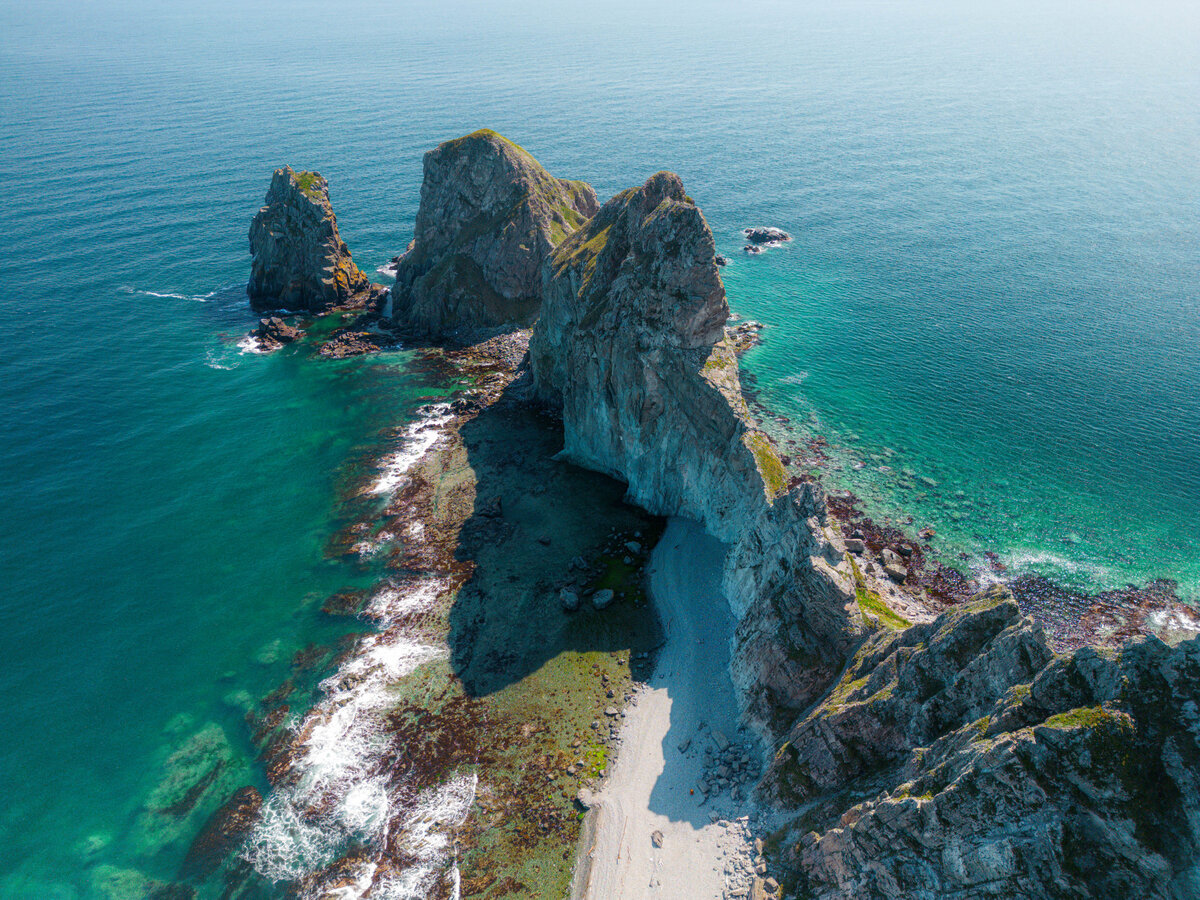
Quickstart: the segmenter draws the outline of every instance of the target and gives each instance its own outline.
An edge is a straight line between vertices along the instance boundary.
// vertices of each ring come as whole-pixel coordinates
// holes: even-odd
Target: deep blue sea
[[[416,212],[423,151],[485,125],[523,144],[557,176],[588,179],[604,198],[666,167],[679,172],[715,231],[733,309],[768,324],[763,345],[744,360],[765,404],[831,442],[830,486],[855,490],[873,515],[935,526],[943,558],[974,567],[990,549],[1016,573],[1035,572],[1089,591],[1172,577],[1185,597],[1200,598],[1200,8],[1191,2],[860,0],[841,2],[538,3],[0,2],[0,188],[7,204],[0,301],[0,585],[0,899],[141,897],[134,871],[169,880],[188,845],[139,813],[185,735],[203,734],[231,771],[260,784],[242,717],[247,704],[286,678],[296,649],[334,640],[349,627],[317,613],[325,596],[376,578],[368,562],[327,553],[354,486],[395,444],[395,428],[439,388],[402,353],[331,363],[297,352],[245,354],[236,343],[254,321],[245,300],[248,226],[276,166],[317,169],[328,178],[343,237],[368,272],[405,248]],[[741,228],[759,223],[787,228],[795,240],[755,258],[741,254]]]

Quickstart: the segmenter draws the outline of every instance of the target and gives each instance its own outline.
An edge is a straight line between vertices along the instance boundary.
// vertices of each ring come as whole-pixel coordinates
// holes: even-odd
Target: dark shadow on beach
[[[495,402],[461,427],[461,438],[476,482],[474,507],[461,528],[455,559],[474,568],[449,613],[451,664],[469,696],[486,696],[524,679],[562,652],[622,652],[635,677],[645,677],[649,664],[638,657],[660,644],[659,629],[644,589],[643,566],[665,523],[624,501],[625,484],[554,458],[562,448],[561,422],[523,402],[524,385],[519,379]],[[589,598],[603,588],[614,592],[612,604],[597,610]],[[559,596],[565,588],[581,601],[576,611],[566,611]]]

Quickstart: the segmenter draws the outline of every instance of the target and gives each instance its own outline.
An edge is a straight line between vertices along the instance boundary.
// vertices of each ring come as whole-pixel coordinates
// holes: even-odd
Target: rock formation
[[[766,436],[752,429],[740,388],[737,360],[725,334],[729,311],[715,259],[715,242],[704,218],[673,173],[659,172],[640,187],[621,192],[557,248],[548,259],[543,275],[543,308],[530,342],[531,365],[538,396],[563,411],[565,456],[580,465],[602,471],[628,482],[630,500],[657,514],[687,516],[703,522],[716,537],[732,541],[786,483],[785,473]]]
[[[325,179],[316,172],[294,172],[289,166],[275,171],[263,206],[253,219],[249,234],[252,265],[247,291],[253,308],[260,310],[283,309],[293,311],[322,312],[334,307],[363,302],[370,296],[373,286],[353,262],[348,246],[340,238]]]
[[[1039,627],[1022,615],[1005,588],[995,587],[928,625],[877,633],[861,646],[831,692],[790,730],[759,791],[769,798],[807,811],[793,824],[787,860],[801,896],[817,898],[870,897],[1200,897],[1200,714],[1200,638],[1171,648],[1152,636],[1112,654],[1085,649],[1057,656]]]
[[[412,242],[396,263],[396,285],[393,289],[393,318],[398,327],[428,335],[514,324],[527,327],[537,315],[541,300],[541,267],[554,248],[597,211],[596,195],[587,183],[553,178],[526,150],[488,129],[443,143],[425,155],[420,204]]]
[[[259,320],[259,327],[251,332],[252,337],[257,341],[259,349],[265,351],[273,351],[302,337],[304,333],[294,326],[290,325],[278,317],[266,317]]]
[[[701,521],[712,534],[731,545],[723,585],[739,623],[733,675],[752,723],[768,737],[820,698],[872,624],[858,613],[853,576],[842,545],[828,528],[820,492],[807,483],[786,494],[787,476],[767,437],[752,427],[742,393],[725,292],[716,266],[714,240],[703,216],[674,174],[661,172],[640,187],[619,193],[551,255],[544,272],[543,309],[530,341],[531,367],[538,396],[563,411],[564,456],[581,465],[607,473],[628,483],[630,500],[657,514],[686,516]]]
[[[441,145],[427,155],[415,238],[398,265],[394,312],[396,324],[431,335],[537,321],[528,348],[533,391],[563,414],[564,457],[627,482],[629,499],[656,514],[693,517],[728,545],[723,587],[738,621],[731,671],[749,721],[774,749],[757,793],[795,817],[781,832],[786,894],[813,898],[1200,897],[1200,637],[1171,649],[1153,637],[1112,653],[1086,649],[1059,655],[1003,588],[995,588],[925,624],[910,625],[876,595],[830,522],[819,487],[789,479],[767,436],[753,427],[741,390],[734,335],[708,224],[675,175],[663,171],[598,208],[587,185],[551,178],[526,152],[485,130]],[[274,209],[295,206],[301,177],[281,169],[255,226]],[[900,556],[883,555],[893,581],[909,577]],[[747,249],[785,239],[764,228]],[[558,599],[570,611],[582,605],[579,594],[563,590]],[[272,242],[265,257],[294,259],[287,247]],[[307,249],[289,271],[313,272]],[[285,242],[308,248],[297,225]],[[590,598],[599,609],[613,592],[603,589]]]

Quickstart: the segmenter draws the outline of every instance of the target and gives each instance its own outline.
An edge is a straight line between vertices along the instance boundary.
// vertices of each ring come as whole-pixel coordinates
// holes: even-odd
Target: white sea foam
[[[211,299],[217,295],[231,289],[238,285],[228,285],[214,290],[205,294],[193,295],[171,292],[160,292],[134,288],[128,285],[121,288],[127,293],[163,299],[173,299],[203,302]]]
[[[464,822],[474,801],[477,784],[477,775],[455,776],[443,785],[423,791],[406,817],[403,828],[399,835],[399,844],[403,852],[415,861],[400,872],[389,872],[378,879],[366,895],[373,900],[424,900],[443,871],[449,858],[453,830]],[[453,898],[460,898],[459,872],[455,864],[449,871]]]
[[[243,853],[259,873],[274,881],[293,881],[312,874],[341,856],[351,844],[397,848],[407,863],[402,871],[393,871],[382,856],[360,863],[351,881],[326,890],[316,886],[304,900],[413,900],[424,898],[452,861],[452,831],[466,818],[475,797],[476,775],[460,775],[412,797],[412,787],[399,782],[383,760],[392,750],[385,717],[395,704],[392,686],[426,662],[448,655],[445,645],[433,645],[407,632],[401,623],[412,614],[432,608],[448,585],[441,579],[429,578],[383,584],[369,599],[363,612],[378,623],[378,631],[359,638],[356,648],[320,686],[324,697],[294,728],[297,738],[290,780],[271,792]],[[450,416],[448,403],[431,406],[420,420],[404,429],[401,447],[388,461],[374,492],[393,490],[416,461],[436,442]],[[415,540],[421,531],[409,530]]]
[[[403,483],[404,477],[411,468],[437,441],[441,433],[440,428],[450,420],[449,404],[441,403],[431,407],[429,414],[405,428],[402,435],[401,449],[387,459],[382,473],[371,489],[372,493],[380,494],[392,492]]]
[[[1057,573],[1064,573],[1074,576],[1084,576],[1091,582],[1100,584],[1115,583],[1118,574],[1100,564],[1079,559],[1072,559],[1063,555],[1043,550],[1025,550],[1017,548],[1000,557],[1010,575]]]
[[[206,365],[212,369],[228,371],[236,368],[237,364],[226,360],[215,350],[209,350],[206,355]]]
[[[237,342],[237,346],[242,353],[264,354],[270,352],[263,347],[255,336],[251,334],[247,334]]]
[[[414,588],[401,588],[390,584],[383,587],[371,596],[364,608],[364,614],[390,625],[398,619],[429,608],[433,605],[443,585],[441,581],[430,580]]]
[[[245,853],[257,870],[271,880],[294,880],[333,861],[351,841],[362,841],[377,846],[387,833],[397,812],[393,786],[381,769],[381,760],[388,747],[384,717],[394,702],[390,684],[412,672],[423,663],[445,655],[447,649],[421,643],[395,628],[361,638],[357,650],[335,673],[320,684],[326,696],[297,727],[301,739],[294,764],[295,782],[275,790],[264,805],[263,813],[250,838]],[[433,584],[420,584],[416,589],[425,604],[438,590]],[[399,592],[391,603],[399,608],[407,603]],[[416,827],[422,828],[423,814],[418,810]]]

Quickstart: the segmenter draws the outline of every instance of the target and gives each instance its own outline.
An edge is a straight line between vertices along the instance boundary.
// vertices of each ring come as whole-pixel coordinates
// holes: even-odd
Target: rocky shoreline
[[[685,516],[723,542],[722,590],[737,623],[729,667],[744,722],[762,741],[761,777],[753,793],[779,823],[761,849],[777,880],[753,877],[746,895],[825,897],[1130,895],[1182,898],[1200,893],[1200,829],[1187,812],[1200,801],[1200,718],[1190,697],[1200,692],[1200,618],[1162,586],[1086,599],[1021,581],[975,593],[964,577],[934,560],[928,532],[912,536],[862,517],[851,497],[828,497],[761,426],[742,389],[737,356],[757,339],[757,328],[732,328],[712,236],[702,214],[676,175],[663,171],[600,206],[588,185],[551,178],[522,148],[484,130],[427,153],[417,236],[398,261],[388,323],[381,291],[361,320],[341,330],[320,352],[329,357],[371,351],[400,335],[464,347],[444,354],[478,383],[475,393],[442,411],[451,445],[489,410],[545,408],[562,424],[557,464],[588,468],[626,484],[625,498],[655,516]],[[450,512],[473,490],[441,450],[423,457],[388,510],[387,534],[421,535],[393,566],[439,579],[436,602],[425,610],[450,636],[450,661],[474,717],[493,680],[536,677],[520,658],[479,645],[485,622],[498,626],[489,593],[470,584],[507,564],[486,551],[512,537],[500,526],[508,506],[484,497],[471,514]],[[538,571],[563,573],[537,582],[558,618],[609,614],[606,578],[619,570],[627,597],[615,609],[649,609],[637,593],[645,538],[607,544],[607,575],[539,553]],[[274,271],[281,304],[323,270],[340,286],[349,250],[326,239],[333,220],[323,182],[319,220],[291,217],[304,234],[275,230],[270,260],[281,258],[279,247],[309,248]],[[486,846],[505,831],[502,802],[474,795],[477,815],[463,814],[462,896],[543,896],[541,888],[488,866]],[[418,866],[398,845],[367,845],[304,881],[305,896],[330,896],[351,886],[364,898]],[[603,770],[583,753],[586,731],[555,751],[531,750],[539,729],[523,727],[503,738],[526,748],[520,795],[557,780],[556,765],[571,779]],[[572,790],[532,807],[542,840],[525,833],[526,850],[579,834],[560,803]],[[275,729],[267,771],[283,786],[309,731]],[[502,466],[536,496],[546,472],[515,451]],[[453,763],[436,780],[486,757],[479,743],[434,754]],[[615,701],[590,727],[605,747],[620,739]],[[712,769],[719,783],[758,768],[722,758]],[[791,239],[772,229],[748,229],[749,250]],[[419,732],[398,727],[394,760],[422,741]],[[303,188],[289,169],[267,197],[278,195]],[[602,700],[634,700],[636,691],[607,686]],[[417,702],[407,715],[429,725],[433,712]],[[251,285],[264,284],[261,242]],[[533,543],[556,546],[557,523]],[[816,442],[804,448],[805,460],[822,455]],[[299,815],[320,818],[319,803]]]

